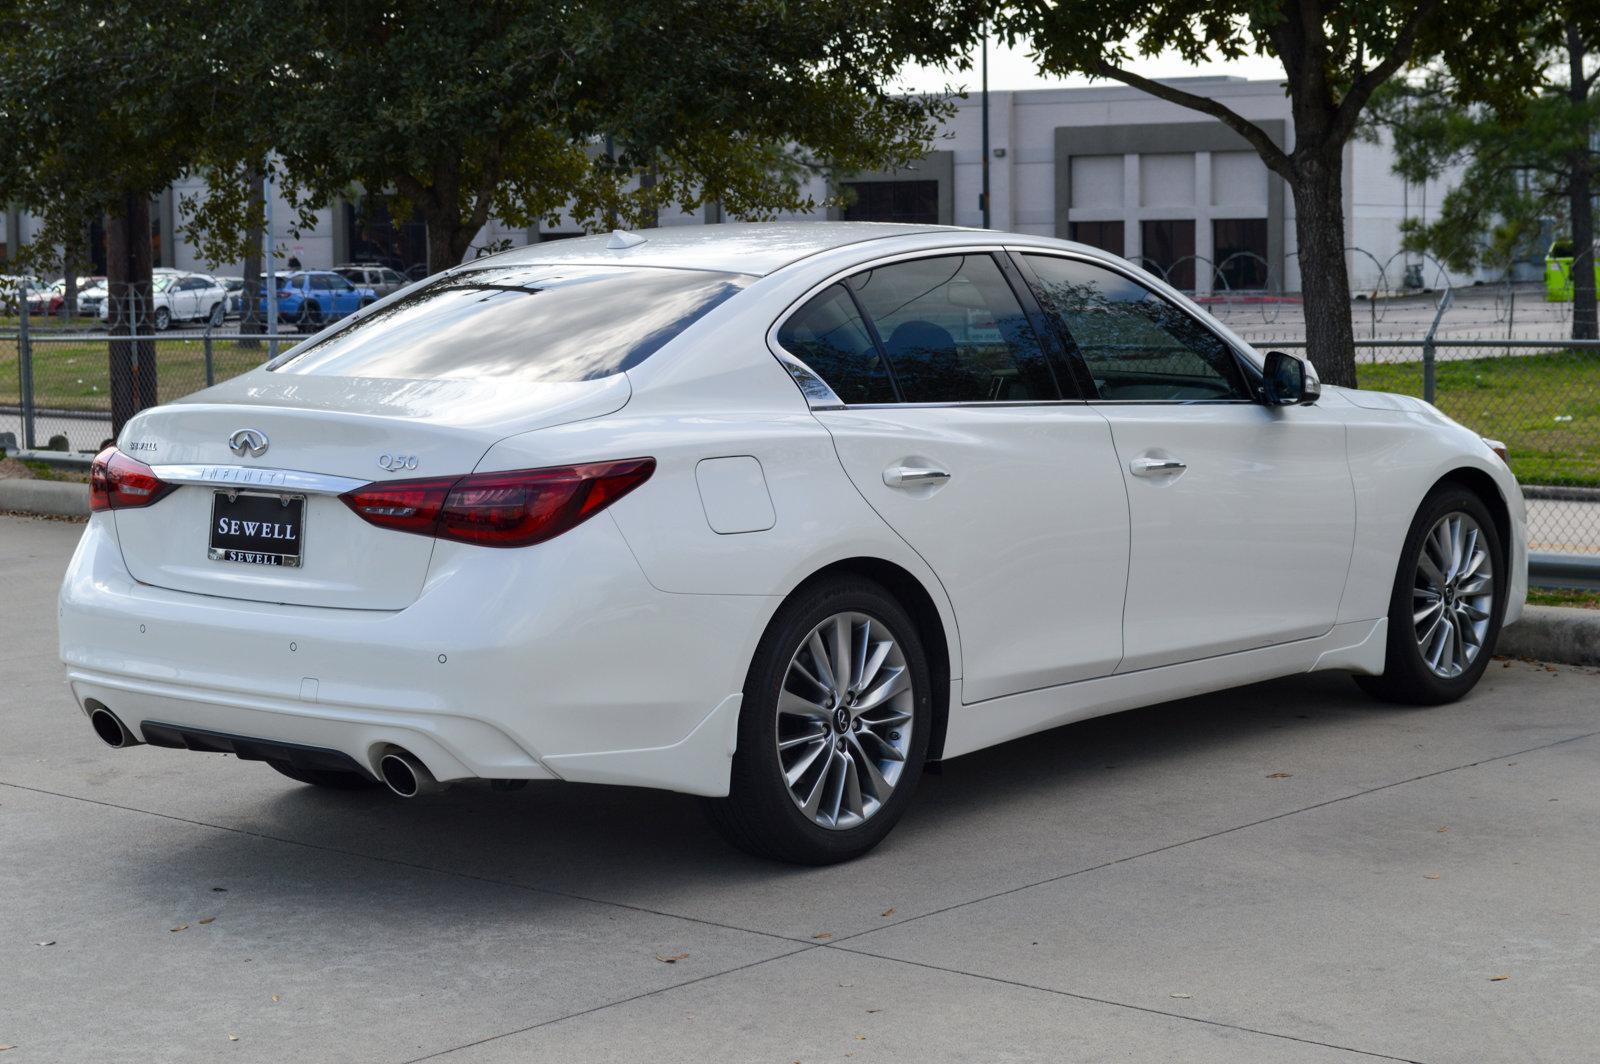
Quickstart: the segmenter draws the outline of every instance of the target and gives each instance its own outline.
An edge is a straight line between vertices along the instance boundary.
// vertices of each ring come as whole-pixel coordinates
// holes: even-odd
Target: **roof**
[[[610,234],[535,243],[468,264],[573,263],[671,267],[766,275],[803,258],[846,245],[908,235],[964,231],[953,227],[888,223],[805,221],[801,222],[700,224],[662,227],[637,232],[644,242],[625,248],[609,248]]]

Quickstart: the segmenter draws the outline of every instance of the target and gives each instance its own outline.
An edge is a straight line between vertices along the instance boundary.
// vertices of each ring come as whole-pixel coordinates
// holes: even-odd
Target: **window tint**
[[[327,290],[334,287],[331,275],[316,274],[311,276],[311,288],[315,290]]]
[[[390,284],[401,284],[406,280],[394,270],[385,268],[381,273],[382,282]]]
[[[348,291],[352,290],[354,286],[346,278],[335,275],[325,277],[329,288],[338,291]]]
[[[833,285],[816,296],[786,321],[778,335],[780,345],[808,365],[845,404],[892,403],[896,399],[887,370],[866,326],[848,292],[841,285]]]
[[[1037,338],[1016,298],[993,259],[987,253],[913,260],[882,267],[851,277],[850,282],[878,333],[903,402],[961,402],[1051,400],[1059,398]]]
[[[528,382],[589,380],[616,374],[637,365],[749,282],[743,275],[681,269],[525,263],[480,269],[440,279],[267,368],[278,372],[397,379],[509,379]]]
[[[1078,260],[1031,255],[1026,257],[1040,282],[1040,300],[1063,321],[1104,400],[1207,400],[1248,398],[1239,367],[1228,345],[1194,318],[1141,285],[1111,270]]]

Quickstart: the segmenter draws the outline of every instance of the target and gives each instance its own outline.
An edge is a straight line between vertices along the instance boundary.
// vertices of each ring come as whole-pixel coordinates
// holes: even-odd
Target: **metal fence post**
[[[212,328],[209,322],[204,332],[203,342],[205,383],[208,388],[215,384],[214,374],[214,366]]]
[[[1436,313],[1422,344],[1423,368],[1423,399],[1432,405],[1435,400],[1435,336],[1443,316],[1453,301],[1453,289],[1447,288],[1439,301]]]
[[[33,370],[31,354],[30,317],[26,291],[22,292],[19,309],[19,323],[18,346],[20,381],[20,403],[24,448],[31,450],[37,447],[35,420],[33,377]]]

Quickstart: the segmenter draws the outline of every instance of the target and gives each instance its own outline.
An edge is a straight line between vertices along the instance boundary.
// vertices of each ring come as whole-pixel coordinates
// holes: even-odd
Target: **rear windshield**
[[[579,381],[609,376],[634,367],[752,280],[744,275],[695,270],[556,264],[523,264],[470,271],[435,282],[303,350],[269,364],[268,369],[288,373],[403,379],[510,379],[524,381]]]

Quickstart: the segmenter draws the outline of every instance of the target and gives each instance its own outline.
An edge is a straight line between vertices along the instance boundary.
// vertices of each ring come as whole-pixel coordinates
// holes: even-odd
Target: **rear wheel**
[[[858,857],[879,843],[904,813],[923,770],[931,723],[931,681],[925,653],[910,615],[880,585],[858,578],[841,577],[818,583],[785,604],[764,635],[747,677],[728,797],[706,802],[713,825],[734,845],[760,856],[804,864],[827,864]]]
[[[352,791],[373,789],[379,785],[376,781],[356,772],[321,769],[299,769],[285,762],[267,761],[269,765],[280,774],[298,782],[329,789]]]
[[[1482,498],[1460,485],[1444,485],[1430,494],[1418,511],[1404,545],[1390,603],[1385,670],[1380,676],[1357,676],[1356,681],[1367,693],[1388,701],[1424,705],[1455,701],[1470,691],[1488,665],[1504,614],[1506,578],[1501,538]]]
[[[171,325],[171,313],[169,309],[165,307],[159,307],[154,311],[153,318],[153,326],[156,331],[164,331]]]

